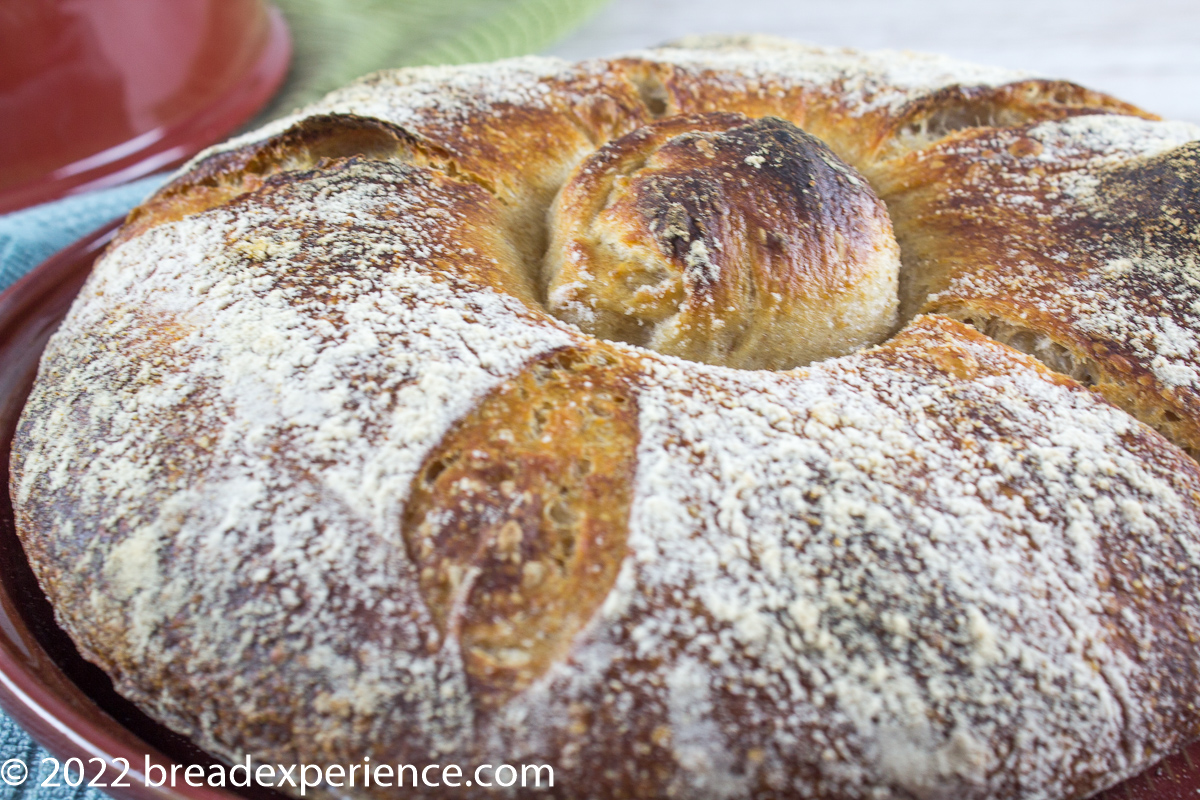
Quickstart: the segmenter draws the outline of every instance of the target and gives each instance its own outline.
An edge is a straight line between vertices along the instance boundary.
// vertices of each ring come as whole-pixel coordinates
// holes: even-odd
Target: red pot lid
[[[68,194],[121,183],[178,163],[231,133],[265,104],[283,80],[290,57],[290,41],[281,14],[262,0],[23,0],[0,8],[0,214]]]

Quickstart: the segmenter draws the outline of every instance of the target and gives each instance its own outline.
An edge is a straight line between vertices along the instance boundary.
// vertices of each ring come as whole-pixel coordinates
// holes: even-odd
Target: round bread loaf
[[[20,538],[64,629],[138,706],[218,756],[286,764],[458,764],[550,764],[555,787],[510,791],[571,798],[1079,798],[1116,783],[1200,734],[1200,467],[1200,132],[1071,84],[917,55],[824,50],[759,38],[700,40],[576,66],[545,58],[377,73],[312,107],[203,155],[131,215],[49,345],[14,444],[12,492]],[[373,785],[328,794],[494,796],[496,788],[402,789]]]

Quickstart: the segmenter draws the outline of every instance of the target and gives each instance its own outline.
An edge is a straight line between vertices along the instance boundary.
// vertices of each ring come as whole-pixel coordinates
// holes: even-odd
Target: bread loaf
[[[127,698],[217,756],[279,763],[497,764],[550,764],[556,783],[529,796],[854,799],[1081,798],[1137,773],[1200,734],[1200,466],[1199,132],[1072,84],[918,55],[818,49],[767,38],[722,38],[574,65],[543,58],[373,74],[291,117],[204,154],[132,214],[48,346],[14,444],[12,493],[22,543],[63,628]],[[396,796],[397,788],[328,789],[329,795]]]

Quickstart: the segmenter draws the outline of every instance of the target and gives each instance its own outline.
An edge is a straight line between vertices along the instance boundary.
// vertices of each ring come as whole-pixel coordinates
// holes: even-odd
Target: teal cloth
[[[121,217],[166,181],[166,175],[154,175],[129,184],[79,195],[0,216],[0,290],[5,289],[51,255],[111,220]]]
[[[61,789],[43,788],[39,790],[35,787],[42,781],[36,778],[38,767],[42,758],[50,757],[48,753],[40,747],[14,722],[6,715],[0,712],[0,760],[19,759],[29,766],[30,776],[21,786],[10,786],[5,783],[0,783],[0,797],[4,800],[23,800],[27,798],[39,800],[109,800],[106,796],[93,789],[89,790],[83,787],[72,789],[65,787]]]

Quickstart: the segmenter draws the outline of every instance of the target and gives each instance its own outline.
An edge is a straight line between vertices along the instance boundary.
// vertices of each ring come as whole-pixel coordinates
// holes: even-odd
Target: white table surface
[[[822,45],[920,50],[945,54],[981,63],[1027,70],[1049,77],[1063,78],[1106,92],[1168,118],[1200,123],[1200,0],[1010,0],[983,2],[964,0],[833,0],[614,0],[592,20],[548,53],[572,59],[614,54],[694,33],[770,33]]]

